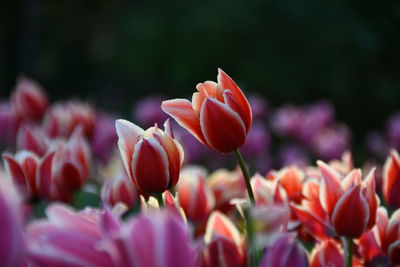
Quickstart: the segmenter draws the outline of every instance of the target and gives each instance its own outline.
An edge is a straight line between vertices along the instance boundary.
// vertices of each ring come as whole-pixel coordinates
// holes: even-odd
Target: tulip
[[[57,266],[88,266],[111,267],[115,266],[111,254],[112,249],[108,249],[104,244],[102,247],[102,241],[107,232],[117,231],[118,229],[116,222],[109,218],[109,214],[99,210],[88,208],[78,212],[63,204],[52,204],[46,210],[47,219],[33,221],[28,225],[26,229],[28,249],[28,266],[42,266],[46,267]]]
[[[6,172],[15,185],[19,192],[24,198],[26,201],[36,197],[50,198],[52,188],[54,184],[52,180],[52,162],[54,153],[50,152],[42,158],[40,158],[33,153],[28,151],[19,151],[14,157],[7,153],[3,154],[3,156]]]
[[[303,197],[302,195],[302,191],[303,183],[305,179],[305,175],[303,171],[296,167],[286,167],[279,171],[277,178],[278,179],[280,184],[285,190],[287,194],[289,199],[294,202],[300,204]]]
[[[163,266],[167,267],[180,266],[194,267],[194,254],[188,236],[188,230],[184,222],[175,215],[165,211],[156,213],[146,216],[142,215],[124,224],[118,233],[114,234],[113,243],[117,251],[115,259],[116,266],[124,266],[128,267],[143,266]]]
[[[20,77],[17,82],[16,88],[11,97],[13,105],[19,116],[24,119],[37,121],[41,119],[45,113],[48,106],[48,100],[40,85],[36,83],[36,82],[25,77]]]
[[[295,237],[290,234],[285,234],[275,241],[275,243],[268,247],[264,256],[259,266],[262,267],[276,267],[295,266],[304,267],[308,266],[307,254],[305,249],[299,244],[295,241]]]
[[[164,123],[165,132],[159,129],[156,125],[150,128],[145,131],[136,125],[125,120],[116,120],[116,126],[117,134],[119,138],[118,144],[122,159],[130,178],[134,182],[141,194],[147,195],[162,193],[172,187],[178,182],[180,169],[184,158],[183,151],[180,144],[175,140],[168,120]]]
[[[389,206],[396,208],[400,208],[400,160],[399,155],[397,151],[393,150],[390,155],[387,159],[384,166],[383,175],[383,195],[386,202]]]
[[[103,163],[107,163],[111,158],[116,147],[118,137],[117,136],[115,130],[115,121],[114,117],[107,115],[103,115],[98,116],[94,130],[94,132],[90,143],[92,151],[94,156],[99,159]]]
[[[207,266],[215,267],[222,266],[243,266],[245,259],[245,254],[243,244],[243,240],[238,230],[231,220],[219,211],[214,211],[210,216],[208,220],[204,237],[205,250],[203,255],[204,261],[208,264]]]
[[[310,260],[310,267],[321,267],[325,266],[338,267],[344,267],[344,257],[341,249],[337,246],[335,241],[331,240],[327,240],[315,246],[311,253]]]
[[[23,263],[25,255],[25,249],[23,235],[22,214],[20,214],[22,207],[17,194],[12,185],[4,177],[0,177],[0,251],[1,249],[0,258],[1,266],[8,267],[17,267],[24,266]]]
[[[256,204],[262,206],[271,205],[275,203],[283,203],[286,199],[286,195],[284,191],[279,187],[277,182],[267,180],[259,174],[255,174],[251,179],[251,184],[254,192]]]
[[[185,212],[186,216],[191,220],[199,222],[206,218],[214,206],[215,202],[214,197],[210,189],[206,186],[205,182],[206,174],[202,169],[194,167],[186,168],[182,170],[179,181],[176,187],[177,192],[179,195],[179,200],[180,204]]]
[[[33,152],[37,155],[41,157],[46,153],[48,146],[48,138],[40,128],[29,125],[21,125],[18,132],[17,137],[17,148],[20,150],[27,150]]]
[[[108,204],[114,206],[118,203],[123,203],[128,207],[132,207],[139,201],[139,196],[136,188],[130,179],[123,173],[118,173],[114,178],[107,181],[105,183],[102,190],[102,196],[103,202]]]
[[[222,153],[227,153],[235,150],[245,143],[247,134],[251,128],[252,118],[251,108],[246,98],[240,89],[236,84],[226,73],[219,69],[218,72],[218,83],[207,81],[196,86],[198,92],[194,93],[192,99],[192,103],[184,99],[179,99],[164,101],[161,106],[164,111],[175,119],[179,124],[190,132],[203,144]]]

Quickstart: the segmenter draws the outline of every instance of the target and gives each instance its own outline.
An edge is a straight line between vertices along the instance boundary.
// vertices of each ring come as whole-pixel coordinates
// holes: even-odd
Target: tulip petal
[[[251,121],[250,123],[246,120],[248,120],[245,109],[241,106],[235,98],[233,94],[230,90],[226,89],[223,93],[224,103],[226,104],[236,112],[237,112],[245,124],[247,133],[249,132],[251,125]]]
[[[135,182],[141,191],[149,193],[162,193],[167,189],[170,184],[169,166],[167,153],[161,145],[153,137],[148,139],[143,139],[135,145],[131,166],[132,166],[132,171]],[[153,165],[149,168],[148,164]]]
[[[36,177],[36,186],[38,193],[39,196],[45,198],[50,196],[51,185],[52,186],[53,185],[52,180],[52,167],[53,159],[55,152],[51,152],[44,156],[44,157],[41,161],[38,167]]]
[[[161,106],[162,110],[176,120],[177,123],[187,130],[194,136],[202,143],[207,145],[206,141],[201,130],[200,125],[199,117],[196,115],[191,103],[185,99],[175,99],[173,100],[163,101]]]
[[[218,211],[214,211],[210,216],[207,223],[206,230],[204,236],[204,240],[207,245],[212,241],[213,237],[222,236],[234,241],[237,246],[239,246],[241,242],[240,234],[238,230],[231,220],[227,216],[222,213]]]
[[[118,143],[119,149],[127,172],[133,181],[133,176],[131,168],[132,157],[134,146],[138,142],[139,136],[143,134],[144,130],[132,123],[128,121],[124,120],[117,120],[115,123],[117,134],[119,138]]]
[[[387,204],[394,207],[400,207],[400,158],[396,150],[392,150],[390,157],[386,161],[384,166],[383,175],[383,190],[382,188],[384,198]]]
[[[391,244],[388,249],[388,254],[392,263],[398,265],[396,264],[400,264],[400,240],[397,240],[397,241]]]
[[[28,187],[24,172],[18,162],[8,154],[3,154],[4,163],[6,172],[13,182],[17,187],[19,191],[23,196],[27,196],[29,193],[29,187]]]
[[[238,114],[225,104],[218,101],[214,98],[207,98],[203,103],[200,115],[200,123],[203,134],[209,145],[221,153],[228,153],[238,148],[243,145],[246,139],[246,130],[243,121]]]
[[[348,191],[344,193],[338,201],[333,211],[332,216],[332,222],[335,229],[338,235],[354,238],[360,237],[367,227],[368,222],[370,215],[368,203],[362,194],[361,195],[360,186],[355,186]]]
[[[335,171],[329,166],[325,163],[321,161],[316,162],[322,174],[322,179],[320,189],[320,201],[322,206],[328,214],[331,214],[334,208],[336,203],[340,197],[343,193],[343,189],[341,187],[339,174]]]
[[[218,77],[217,75],[218,84],[222,86],[223,89],[227,89],[231,90],[234,97],[243,110],[243,113],[247,119],[244,120],[246,124],[246,129],[250,129],[252,121],[252,111],[250,105],[247,100],[245,96],[241,90],[237,85],[223,70],[219,68],[218,71]]]

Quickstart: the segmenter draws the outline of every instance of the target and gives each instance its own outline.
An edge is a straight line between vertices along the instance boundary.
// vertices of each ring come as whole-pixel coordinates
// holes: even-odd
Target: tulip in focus
[[[20,77],[17,82],[16,88],[11,97],[13,105],[18,114],[22,119],[26,120],[30,120],[37,121],[41,119],[45,113],[48,106],[48,100],[40,85],[36,83],[36,82],[25,77]]]
[[[394,208],[400,208],[400,159],[399,155],[397,151],[393,150],[390,155],[387,159],[384,166],[383,175],[383,196],[386,203],[390,206]]]
[[[203,144],[222,153],[228,153],[237,149],[245,143],[247,134],[251,128],[252,120],[252,113],[251,108],[246,98],[241,90],[231,78],[219,68],[218,73],[218,83],[207,81],[196,86],[198,92],[194,93],[191,102],[185,99],[177,99],[164,101],[161,106],[164,111],[175,119],[179,124],[190,132]]]
[[[22,215],[21,213],[22,207],[18,197],[17,193],[14,189],[12,184],[7,181],[4,177],[0,175],[0,263],[2,267],[17,267],[24,266],[23,264],[25,253],[25,248],[23,236]]]
[[[116,120],[116,128],[119,139],[118,144],[123,162],[131,180],[134,182],[140,192],[145,195],[161,193],[174,186],[178,182],[181,165],[184,157],[183,151],[181,145],[175,140],[168,119],[164,125],[165,131],[160,130],[157,125],[148,129],[145,131],[136,125],[126,120]]]

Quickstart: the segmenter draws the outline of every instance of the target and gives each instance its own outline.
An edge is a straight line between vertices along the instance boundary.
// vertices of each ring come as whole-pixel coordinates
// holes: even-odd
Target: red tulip
[[[48,106],[48,100],[40,85],[36,83],[36,82],[25,77],[22,77],[18,79],[16,87],[11,97],[12,98],[12,102],[19,116],[24,119],[33,120],[40,120],[43,116]]]
[[[39,156],[41,157],[42,156],[46,153],[48,145],[48,139],[47,137],[40,128],[29,125],[21,125],[18,132],[17,139],[17,146],[19,150],[28,150],[35,153]]]
[[[207,81],[196,86],[198,92],[194,93],[191,102],[185,99],[176,99],[162,102],[161,109],[175,119],[181,126],[185,128],[201,142],[211,148],[223,153],[227,153],[235,150],[245,143],[247,134],[251,128],[252,120],[252,113],[251,108],[246,98],[241,90],[231,78],[219,68],[218,73],[218,83]]]
[[[165,132],[161,130],[157,126],[149,128],[145,131],[136,125],[125,120],[116,120],[116,128],[119,139],[118,144],[123,161],[130,178],[135,184],[141,193],[147,195],[157,193],[161,193],[174,186],[178,183],[180,168],[184,158],[182,147],[174,138],[168,120],[165,124]]]
[[[343,253],[334,240],[327,240],[315,246],[311,253],[310,260],[310,267],[322,267],[326,266],[335,267],[344,267],[344,258]]]
[[[13,157],[7,153],[3,155],[6,171],[8,175],[14,183],[23,197],[27,200],[39,196],[45,198],[51,198],[51,191],[54,186],[52,179],[52,162],[54,154],[52,151],[42,158],[40,158],[31,152],[27,151],[20,151]]]
[[[206,218],[214,206],[215,202],[213,194],[210,190],[205,184],[206,173],[202,170],[198,168],[193,167],[182,170],[179,181],[176,187],[177,192],[179,196],[179,201],[181,206],[185,212],[186,216],[191,220],[199,222]]]
[[[283,203],[286,199],[286,195],[284,191],[279,187],[277,182],[273,181],[267,180],[259,174],[255,174],[251,179],[251,186],[253,190],[256,202],[257,205],[264,206],[272,205],[275,203]]]
[[[383,175],[383,195],[385,200],[387,204],[395,208],[400,208],[400,159],[399,155],[397,151],[393,150],[390,155],[387,159],[384,166]]]
[[[125,169],[123,173],[117,173],[113,179],[109,179],[104,185],[102,191],[102,196],[103,202],[108,204],[112,206],[116,205],[118,203],[123,203],[129,207],[133,207],[139,200],[139,196],[136,188],[130,179],[125,174]]]
[[[279,171],[278,176],[277,174],[277,179],[279,179],[280,184],[285,190],[287,194],[289,199],[294,202],[300,204],[303,197],[302,195],[302,191],[303,183],[305,179],[305,175],[303,171],[296,167],[286,167]]]

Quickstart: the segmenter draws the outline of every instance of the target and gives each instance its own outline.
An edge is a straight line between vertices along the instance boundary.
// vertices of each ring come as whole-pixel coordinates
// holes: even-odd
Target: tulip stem
[[[346,262],[345,267],[352,267],[353,248],[353,243],[352,238],[346,238],[347,244],[347,245]]]
[[[161,209],[164,205],[164,201],[163,198],[162,193],[156,193],[155,196],[159,204],[159,206]]]
[[[250,177],[249,172],[246,166],[243,158],[239,150],[240,149],[238,149],[234,151],[234,152],[236,159],[241,169],[246,186],[248,194],[250,200],[252,205],[254,205],[255,204],[255,200],[254,196],[250,182]]]

